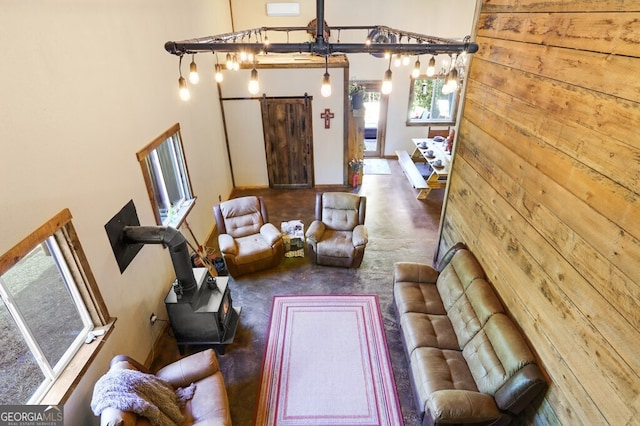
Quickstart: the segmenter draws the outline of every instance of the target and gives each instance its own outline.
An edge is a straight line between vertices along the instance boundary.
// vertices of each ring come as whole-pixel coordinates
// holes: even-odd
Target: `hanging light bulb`
[[[251,70],[251,74],[248,86],[248,90],[250,94],[257,94],[259,91],[258,73],[254,64],[254,68]]]
[[[330,76],[328,72],[325,72],[323,78],[323,82],[321,88],[321,93],[323,97],[327,97],[331,96],[332,88],[331,90]]]
[[[391,93],[392,89],[392,71],[388,68],[385,73],[381,89],[382,94],[387,95]]]
[[[227,53],[226,56],[226,62],[225,64],[227,69],[232,70],[233,68],[233,61],[230,53]]]
[[[456,68],[453,68],[451,72],[450,73],[450,80],[448,84],[450,85],[451,91],[452,92],[456,91],[457,90],[459,86],[458,79],[458,72]]]
[[[402,65],[402,61],[400,55],[396,55],[398,54],[394,55],[394,66],[396,67],[400,67]]]
[[[245,62],[247,60],[248,56],[246,51],[242,50],[240,53],[240,60],[241,62]]]
[[[428,66],[426,73],[428,77],[433,77],[431,76],[435,75],[435,58],[436,57],[432,56],[429,61]]]
[[[179,85],[179,92],[180,98],[184,101],[188,101],[190,98],[190,94],[186,81],[184,77],[180,76],[178,81]]]
[[[264,42],[263,44],[266,46],[269,46],[270,44],[270,42],[266,34],[265,33]]]
[[[184,101],[188,101],[190,98],[190,94],[186,81],[182,75],[181,70],[181,65],[183,57],[182,54],[179,59],[179,77],[178,81],[179,89],[179,94],[180,98]]]
[[[215,81],[219,83],[223,81],[224,78],[222,73],[220,64],[215,64]]]
[[[448,94],[452,93],[450,85],[446,84],[444,84],[441,91],[443,95],[450,95]]]
[[[324,97],[329,97],[331,94],[331,89],[330,76],[328,72],[328,56],[325,56],[325,72],[323,76],[323,80],[321,88],[321,95]]]
[[[408,55],[404,54],[403,56],[402,54],[401,61],[403,66],[408,66],[410,62],[410,59]]]
[[[414,67],[412,71],[412,76],[415,80],[416,79],[420,76],[420,70],[421,64],[419,60],[420,59],[417,59],[414,65]]]
[[[199,81],[199,75],[197,70],[197,66],[195,62],[194,57],[196,55],[192,55],[192,60],[190,64],[190,66],[189,81],[193,84],[197,84]]]

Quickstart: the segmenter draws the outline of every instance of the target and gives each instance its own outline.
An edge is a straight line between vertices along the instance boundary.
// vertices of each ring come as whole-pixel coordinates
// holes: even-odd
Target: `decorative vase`
[[[357,110],[362,109],[364,105],[364,93],[353,93],[351,96],[351,101],[352,109]]]
[[[353,187],[357,187],[358,185],[359,175],[358,173],[354,173],[352,177],[352,185]]]

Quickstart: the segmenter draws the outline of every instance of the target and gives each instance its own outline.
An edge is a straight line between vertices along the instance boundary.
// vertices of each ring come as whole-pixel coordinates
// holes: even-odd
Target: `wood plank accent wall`
[[[634,424],[640,417],[640,231],[640,0],[570,0],[558,2],[539,0],[483,0],[477,30],[478,52],[472,60],[443,221],[439,254],[457,241],[465,241],[476,254],[509,311],[529,339],[549,380],[549,391],[523,419],[526,424]]]

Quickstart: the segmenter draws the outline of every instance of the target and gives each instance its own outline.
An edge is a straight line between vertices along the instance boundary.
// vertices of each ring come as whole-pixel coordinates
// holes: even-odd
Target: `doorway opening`
[[[364,101],[365,114],[364,145],[364,157],[383,157],[384,151],[386,128],[386,121],[388,106],[388,95],[381,94],[381,89],[382,81],[365,80],[356,82],[365,88]]]

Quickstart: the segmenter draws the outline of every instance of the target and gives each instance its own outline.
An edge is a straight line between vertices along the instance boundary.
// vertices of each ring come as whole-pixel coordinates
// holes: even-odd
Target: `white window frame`
[[[111,318],[100,294],[71,221],[71,214],[67,208],[59,213],[8,251],[0,256],[0,277],[13,267],[40,244],[45,244],[54,260],[63,279],[82,322],[83,326],[65,352],[55,364],[51,365],[34,337],[12,296],[5,287],[5,283],[0,279],[0,294],[6,307],[45,377],[26,403],[31,404],[47,403],[52,404],[64,403],[101,345],[86,345],[85,341],[90,333],[97,333],[96,328],[100,327],[102,331],[100,340],[108,335],[115,319]],[[79,356],[82,361],[75,361]],[[16,401],[18,405],[24,401]]]
[[[196,199],[193,195],[181,136],[180,127],[177,123],[156,138],[136,154],[142,171],[157,225],[179,227],[182,223],[193,206]],[[157,149],[167,143],[168,158],[164,168]],[[171,201],[169,186],[174,186],[179,196]],[[173,172],[173,176],[164,176],[167,171]]]
[[[440,117],[430,118],[414,117],[414,112],[416,108],[415,101],[415,86],[417,80],[434,80],[433,88],[434,102],[440,94],[436,94],[436,92],[444,83],[446,76],[436,75],[430,77],[426,75],[421,75],[417,78],[411,77],[410,83],[409,97],[406,126],[426,126],[441,125],[450,126],[455,125],[457,117],[458,105],[460,100],[459,89],[450,94],[444,96],[448,97],[450,102],[449,113],[450,115],[448,119]],[[442,80],[440,84],[435,83],[440,80]]]

